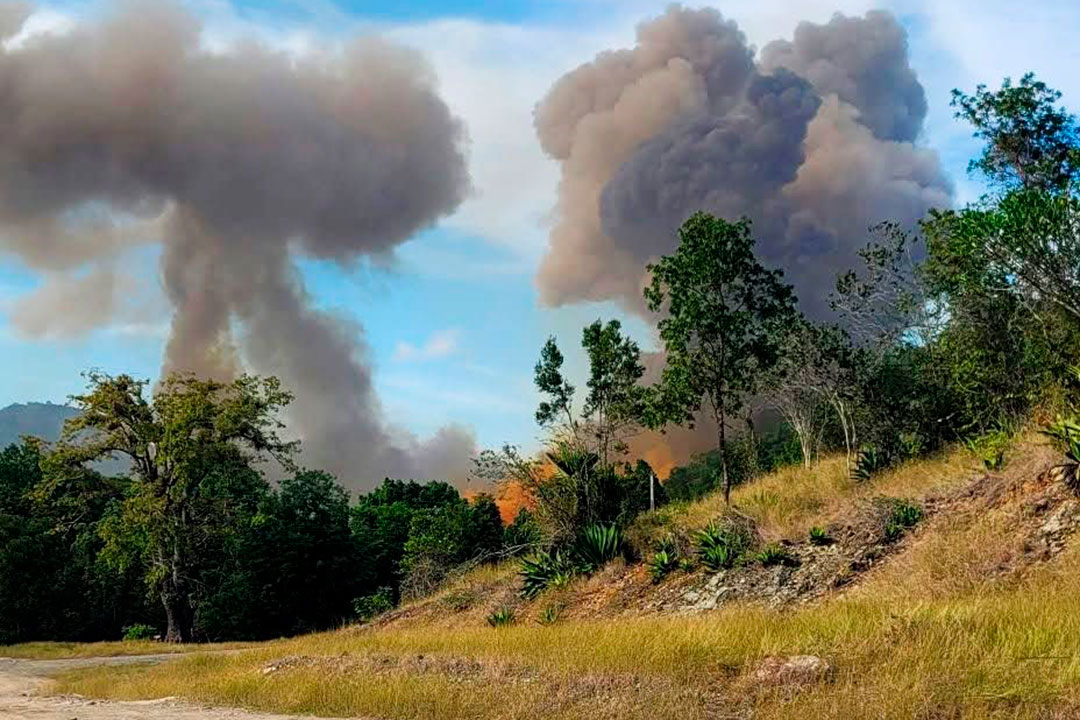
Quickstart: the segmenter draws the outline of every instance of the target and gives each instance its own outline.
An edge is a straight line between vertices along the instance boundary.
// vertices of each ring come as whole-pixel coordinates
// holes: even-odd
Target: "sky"
[[[302,278],[317,306],[338,315],[363,336],[387,421],[424,438],[450,423],[470,428],[482,448],[508,442],[532,448],[540,435],[532,419],[538,399],[530,380],[544,338],[554,334],[567,355],[571,374],[580,378],[584,366],[578,348],[581,327],[594,319],[618,317],[646,350],[654,344],[649,326],[605,303],[551,309],[540,306],[533,278],[545,246],[559,169],[542,154],[532,128],[531,109],[558,77],[607,48],[632,46],[635,24],[663,11],[666,3],[641,0],[430,0],[423,2],[305,0],[272,2],[199,0],[188,5],[204,23],[209,41],[225,45],[250,35],[297,53],[360,33],[377,33],[421,51],[437,75],[441,95],[466,126],[472,191],[464,204],[452,215],[403,244],[389,262],[348,268],[315,261],[301,261]],[[930,108],[922,143],[939,151],[959,203],[976,199],[982,188],[966,175],[966,164],[978,149],[968,129],[954,120],[948,103],[951,88],[973,89],[980,81],[995,87],[1004,76],[1018,77],[1030,69],[1065,94],[1064,103],[1080,110],[1080,43],[1080,4],[1072,0],[1031,0],[1021,5],[1005,0],[732,0],[711,4],[736,21],[758,47],[775,38],[789,37],[798,20],[826,21],[835,11],[858,15],[873,7],[892,10],[908,31],[913,66],[926,89]],[[78,337],[25,337],[9,322],[19,297],[47,280],[10,257],[0,260],[0,402],[61,401],[82,387],[81,373],[90,368],[154,379],[159,371],[168,325],[168,306],[159,290],[156,249],[143,246],[127,258],[149,280],[130,304],[133,311],[112,325]],[[102,4],[74,1],[40,5],[26,32],[60,31],[72,21],[102,12]]]

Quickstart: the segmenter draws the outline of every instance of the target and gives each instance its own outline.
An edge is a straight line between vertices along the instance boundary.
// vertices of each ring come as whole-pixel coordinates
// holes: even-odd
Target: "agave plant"
[[[1055,467],[1054,471],[1065,484],[1074,489],[1080,487],[1080,426],[1074,418],[1060,418],[1040,432],[1050,437],[1063,452],[1066,460]]]
[[[575,558],[578,562],[580,568],[585,572],[592,572],[614,559],[618,554],[621,548],[622,542],[621,534],[615,525],[600,525],[590,525],[581,533],[574,547]]]
[[[491,613],[486,619],[489,625],[496,628],[508,626],[513,624],[515,620],[515,615],[513,610],[507,606],[503,606]]]
[[[574,570],[572,562],[560,552],[540,551],[521,560],[520,572],[523,582],[521,597],[530,598],[534,597],[549,587],[566,585]]]
[[[738,527],[719,524],[714,522],[696,534],[697,553],[705,567],[711,571],[715,572],[732,566],[739,561],[751,544],[751,539],[746,531]]]
[[[865,446],[859,450],[855,464],[851,471],[853,480],[860,483],[868,481],[874,472],[880,469],[884,464],[883,459],[875,446]]]
[[[831,544],[832,540],[825,528],[818,526],[813,526],[809,532],[809,540],[812,545],[823,546]]]

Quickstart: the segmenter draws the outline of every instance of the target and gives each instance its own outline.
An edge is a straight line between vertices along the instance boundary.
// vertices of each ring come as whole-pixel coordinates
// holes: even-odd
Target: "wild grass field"
[[[496,600],[479,603],[471,612],[453,613],[430,601],[425,612],[402,611],[388,622],[263,644],[236,654],[193,654],[161,666],[83,669],[58,678],[56,691],[127,700],[177,696],[203,703],[336,717],[423,718],[828,718],[1061,718],[1080,716],[1080,549],[1071,544],[1049,559],[1031,553],[1019,529],[1027,521],[1038,481],[1055,456],[1036,439],[1026,435],[1012,451],[1010,463],[992,494],[978,482],[983,473],[968,452],[955,450],[884,473],[865,485],[849,481],[842,458],[830,458],[811,470],[789,468],[737,489],[734,505],[755,520],[764,538],[798,538],[812,526],[837,521],[864,499],[880,494],[924,499],[950,491],[957,500],[928,519],[897,551],[851,586],[815,602],[788,608],[735,603],[704,614],[627,613],[589,618],[574,614],[540,625],[534,611],[550,597],[516,605],[517,622],[495,629],[482,621]],[[760,683],[753,672],[764,657],[804,654],[826,658],[833,670],[824,681],[796,686]],[[710,497],[641,519],[639,531],[646,534],[662,528],[703,526],[721,510],[722,499]],[[443,592],[444,596],[469,590],[496,594],[514,583],[512,565],[479,569]],[[559,597],[572,605],[576,596],[573,587]],[[599,581],[595,578],[574,581],[579,588]]]

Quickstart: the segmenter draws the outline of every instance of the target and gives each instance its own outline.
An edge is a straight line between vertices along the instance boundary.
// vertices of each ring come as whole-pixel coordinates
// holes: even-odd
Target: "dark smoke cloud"
[[[279,375],[297,394],[290,420],[305,440],[304,462],[334,471],[345,481],[371,482],[385,474],[427,476],[443,471],[429,462],[470,456],[473,438],[456,428],[442,432],[427,445],[387,427],[382,419],[358,330],[311,306],[291,257],[297,253],[350,265],[365,256],[380,256],[457,206],[467,190],[462,128],[436,93],[429,68],[413,53],[371,38],[342,50],[294,58],[250,42],[220,53],[203,49],[199,23],[178,8],[156,2],[123,5],[102,23],[82,25],[65,35],[37,37],[0,52],[0,244],[30,264],[73,282],[90,283],[96,292],[71,322],[78,328],[109,321],[117,258],[135,243],[162,242],[162,280],[174,312],[164,367],[226,378],[244,367]],[[30,332],[49,333],[42,307],[69,313],[72,286],[66,291],[51,287],[27,301],[35,312],[14,321]],[[14,36],[28,14],[24,6],[0,6],[0,34]]]
[[[873,12],[860,19],[836,15],[827,25],[800,24],[792,40],[769,43],[757,61],[739,29],[714,10],[690,10],[674,5],[664,15],[640,26],[635,48],[605,53],[561,78],[535,110],[536,129],[544,149],[562,164],[559,204],[549,246],[537,278],[543,300],[550,304],[615,298],[639,313],[645,263],[674,249],[677,227],[694,211],[705,210],[732,220],[745,214],[754,221],[759,254],[769,263],[782,268],[800,295],[804,309],[821,316],[837,273],[854,265],[870,225],[888,219],[911,224],[931,207],[949,205],[951,191],[934,152],[914,145],[926,114],[925,94],[909,64],[905,32],[889,13]]]

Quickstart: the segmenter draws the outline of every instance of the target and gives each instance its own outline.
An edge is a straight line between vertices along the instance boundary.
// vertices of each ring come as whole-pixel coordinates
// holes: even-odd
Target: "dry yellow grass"
[[[913,538],[906,551],[875,572],[859,588],[816,605],[784,611],[737,605],[694,617],[653,616],[610,620],[561,620],[549,626],[526,622],[494,630],[472,615],[469,624],[449,626],[423,616],[383,627],[327,633],[271,643],[235,655],[189,656],[159,667],[94,669],[67,675],[59,680],[59,691],[133,699],[177,695],[203,702],[315,715],[399,718],[715,718],[719,717],[790,718],[1063,718],[1080,716],[1080,551],[1076,547],[1005,582],[987,582],[987,571],[1008,551],[1015,506],[1003,502],[998,510],[936,517]],[[965,453],[953,452],[883,474],[868,485],[854,486],[843,477],[842,460],[828,460],[815,471],[788,470],[739,489],[735,499],[769,536],[796,536],[836,515],[865,495],[919,496],[964,485],[976,475],[974,461]],[[809,653],[827,658],[837,669],[832,681],[798,690],[761,688],[749,682],[749,672],[764,656]],[[721,508],[708,498],[667,519],[703,526]],[[460,580],[460,591],[503,586],[509,568],[496,568]],[[1035,472],[1048,455],[1025,439],[1014,472]],[[301,658],[271,673],[263,668],[282,657]]]
[[[27,659],[55,659],[101,657],[112,657],[125,655],[176,654],[212,650],[222,650],[249,647],[252,643],[230,643],[177,645],[148,641],[119,641],[113,642],[78,643],[72,642],[34,642],[11,645],[0,645],[0,657]]]

